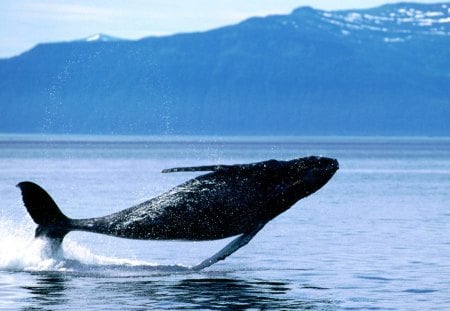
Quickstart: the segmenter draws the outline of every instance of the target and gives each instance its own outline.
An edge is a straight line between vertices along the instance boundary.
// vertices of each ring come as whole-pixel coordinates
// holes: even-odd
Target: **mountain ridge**
[[[17,57],[0,61],[0,132],[90,133],[95,134],[160,134],[341,135],[450,135],[448,123],[450,116],[450,62],[448,55],[450,39],[448,3],[421,5],[402,3],[361,10],[322,11],[304,7],[295,10],[290,14],[251,18],[240,23],[203,32],[177,34],[163,37],[148,37],[137,40],[51,43],[39,45]]]

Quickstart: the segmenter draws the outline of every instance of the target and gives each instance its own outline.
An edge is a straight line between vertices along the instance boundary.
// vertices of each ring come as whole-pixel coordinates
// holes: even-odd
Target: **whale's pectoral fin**
[[[35,237],[42,237],[50,239],[58,245],[61,243],[65,235],[70,231],[69,227],[70,219],[61,212],[57,205],[47,192],[35,183],[29,182],[22,182],[17,185],[21,190],[24,204],[28,212],[33,220],[38,226],[35,233]]]
[[[191,269],[196,271],[201,270],[212,265],[217,262],[223,260],[235,252],[242,247],[249,243],[250,240],[264,227],[265,223],[261,223],[256,226],[253,230],[248,233],[244,233],[233,240],[217,253],[197,265],[192,267]]]

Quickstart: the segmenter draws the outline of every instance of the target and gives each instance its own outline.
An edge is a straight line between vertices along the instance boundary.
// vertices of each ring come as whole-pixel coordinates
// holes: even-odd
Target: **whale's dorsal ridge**
[[[219,171],[228,169],[235,166],[236,165],[211,165],[207,166],[202,166],[182,167],[178,167],[166,169],[162,169],[161,173],[185,172],[189,172],[208,171]]]

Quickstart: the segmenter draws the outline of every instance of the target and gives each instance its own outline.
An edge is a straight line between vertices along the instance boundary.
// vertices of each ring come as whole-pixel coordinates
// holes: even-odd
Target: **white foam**
[[[25,223],[15,223],[6,219],[0,218],[0,247],[1,251],[0,256],[0,270],[23,271],[57,270],[59,264],[57,259],[49,256],[50,250],[48,244],[41,240],[33,238],[34,233],[30,225],[26,225]]]
[[[56,271],[63,272],[67,271],[84,273],[101,272],[113,270],[115,271],[119,270],[133,273],[136,269],[140,270],[144,269],[149,271],[154,270],[186,270],[188,267],[180,266],[161,266],[156,263],[96,255],[88,248],[66,238],[61,248],[55,251],[54,246],[47,240],[34,238],[34,225],[28,219],[22,223],[17,223],[0,217],[0,270],[7,271]]]
[[[94,254],[89,248],[80,245],[74,242],[69,239],[65,239],[63,246],[63,252],[64,256],[68,259],[75,260],[85,265],[107,266],[114,265],[137,266],[142,266],[146,265],[151,266],[157,266],[157,263],[152,263],[143,261],[126,259],[111,257],[103,256]]]

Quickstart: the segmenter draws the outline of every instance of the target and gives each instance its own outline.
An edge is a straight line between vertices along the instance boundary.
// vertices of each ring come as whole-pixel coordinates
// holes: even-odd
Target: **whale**
[[[151,240],[173,240],[196,241],[216,240],[236,236],[233,240],[217,253],[192,268],[198,271],[224,259],[248,243],[268,222],[287,210],[301,199],[317,191],[328,182],[339,168],[338,160],[326,157],[310,156],[289,160],[273,160],[244,164],[179,167],[162,170],[162,173],[189,172],[206,172],[181,184],[162,194],[144,202],[106,216],[82,219],[71,219],[63,213],[49,194],[36,183],[29,181],[21,182],[17,185],[21,191],[23,202],[30,216],[37,225],[34,237],[47,239],[59,247],[65,236],[72,231],[83,231],[130,239]]]

